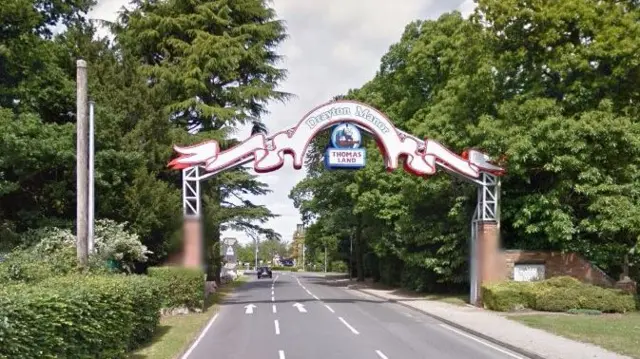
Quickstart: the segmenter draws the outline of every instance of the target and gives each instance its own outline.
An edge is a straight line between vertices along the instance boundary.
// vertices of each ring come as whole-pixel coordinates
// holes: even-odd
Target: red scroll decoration
[[[292,155],[295,169],[302,168],[305,153],[312,139],[321,131],[333,125],[344,122],[352,123],[372,134],[377,141],[386,159],[387,170],[396,170],[401,157],[405,157],[404,166],[405,170],[416,175],[423,176],[435,174],[437,164],[466,177],[476,179],[484,172],[501,175],[505,172],[502,168],[491,163],[489,156],[474,149],[468,150],[461,156],[454,154],[439,143],[430,139],[422,140],[395,128],[384,114],[369,106],[355,101],[337,101],[327,103],[312,110],[296,125],[269,136],[258,134],[231,148],[221,152],[217,141],[209,141],[189,147],[173,147],[179,155],[169,163],[170,168],[181,169],[198,165],[210,172],[218,172],[235,166],[239,163],[252,159],[255,172],[263,173],[274,171],[283,166],[285,154]]]

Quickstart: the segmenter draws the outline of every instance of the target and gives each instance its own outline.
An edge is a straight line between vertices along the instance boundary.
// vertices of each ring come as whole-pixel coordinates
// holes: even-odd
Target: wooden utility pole
[[[88,97],[87,74],[87,65],[85,60],[77,60],[77,238],[76,242],[78,263],[80,267],[86,267],[88,264],[88,192],[89,187],[88,178],[88,139],[89,135],[88,116]]]

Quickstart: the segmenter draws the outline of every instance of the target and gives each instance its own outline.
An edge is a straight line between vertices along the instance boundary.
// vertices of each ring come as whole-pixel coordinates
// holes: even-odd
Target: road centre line
[[[276,306],[274,303],[272,306],[272,311],[274,314],[278,311],[276,311]]]
[[[275,334],[278,335],[280,334],[280,329],[278,320],[276,320],[278,319],[274,320],[275,330]]]
[[[339,320],[346,326],[351,330],[351,332],[357,335],[359,334],[359,332],[342,318],[343,317],[338,317]]]
[[[329,305],[325,304],[324,305],[327,309],[333,313],[335,313],[335,312]]]
[[[211,319],[195,341],[184,354],[181,358],[182,359],[187,359],[189,356],[197,346],[206,334],[214,322],[217,318],[219,313],[216,313]]]
[[[285,359],[285,355],[283,350],[279,350],[279,359]]]
[[[378,356],[382,359],[388,359],[388,357],[383,353],[379,350],[377,350],[375,351]]]
[[[271,301],[274,302],[275,300],[275,298],[272,294]]]
[[[446,324],[440,324],[440,326],[448,330],[460,335],[484,345],[493,349],[509,356],[516,359],[525,359],[525,358],[514,354],[508,351],[494,345],[488,343],[482,340],[467,334],[452,327]]]

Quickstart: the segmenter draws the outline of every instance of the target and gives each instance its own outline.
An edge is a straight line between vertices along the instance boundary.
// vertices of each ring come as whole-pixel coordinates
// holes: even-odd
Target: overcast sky
[[[270,113],[263,118],[271,133],[294,125],[311,109],[352,88],[357,88],[373,78],[379,66],[380,59],[392,44],[398,41],[406,25],[415,19],[434,19],[446,12],[459,9],[465,16],[474,10],[473,0],[276,0],[272,3],[279,17],[286,21],[289,37],[280,47],[280,52],[285,58],[281,66],[289,71],[288,79],[281,86],[283,91],[292,93],[297,96],[285,104],[275,103],[270,106]],[[274,191],[269,195],[256,198],[247,197],[258,204],[264,204],[279,216],[266,224],[281,234],[285,241],[290,241],[296,224],[300,222],[300,217],[288,195],[293,186],[304,177],[304,170],[297,171],[292,168],[291,161],[288,157],[285,166],[277,171],[259,176]],[[98,4],[90,14],[92,18],[114,21],[121,7],[128,4],[128,0],[98,0]],[[228,231],[222,237],[234,237],[245,243],[249,240],[245,234]],[[245,128],[235,137],[244,138],[249,137],[249,129]]]

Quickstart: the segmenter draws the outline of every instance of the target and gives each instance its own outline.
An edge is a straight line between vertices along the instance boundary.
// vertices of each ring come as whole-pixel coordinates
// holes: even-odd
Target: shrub
[[[270,268],[274,271],[297,271],[297,268],[293,267],[278,266],[274,266]]]
[[[150,278],[131,276],[91,276],[74,275],[54,278],[37,286],[28,286],[24,284],[9,285],[4,288],[0,297],[0,336],[0,357],[31,358],[124,358],[127,352],[150,339],[159,322],[159,304],[155,299],[158,293],[157,284]]]
[[[204,274],[201,270],[177,267],[149,267],[148,272],[149,276],[158,280],[160,284],[160,296],[163,309],[186,308],[193,311],[202,309],[204,304],[204,286],[205,282],[204,278]]]
[[[343,261],[335,261],[331,263],[330,267],[333,272],[344,273],[348,272],[348,268],[345,262]]]
[[[96,220],[95,233],[95,246],[97,254],[104,260],[115,260],[124,271],[131,273],[136,262],[146,262],[148,259],[147,255],[152,253],[141,242],[138,235],[127,231],[125,228],[126,223],[120,223],[110,220]]]
[[[522,308],[528,308],[543,311],[563,312],[571,310],[594,310],[602,312],[618,312],[623,313],[635,309],[634,297],[619,290],[603,288],[581,282],[575,278],[567,277],[556,277],[540,282],[506,282],[483,287],[483,300],[487,308],[498,311],[509,311]]]
[[[44,255],[32,249],[21,249],[15,250],[6,256],[6,260],[0,263],[0,283],[35,283],[54,276],[66,275],[75,271],[76,267],[76,255],[75,248],[71,247],[66,247]]]
[[[482,287],[483,303],[489,309],[497,311],[509,311],[518,310],[526,308],[530,308],[534,305],[535,295],[534,297],[535,284],[530,282],[505,282]]]

